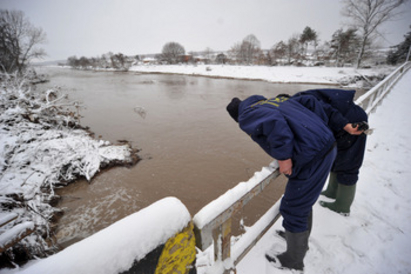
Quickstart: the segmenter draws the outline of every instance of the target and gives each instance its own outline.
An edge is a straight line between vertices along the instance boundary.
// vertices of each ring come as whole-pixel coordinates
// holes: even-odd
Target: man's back
[[[325,121],[319,118],[320,117],[297,102],[284,97],[273,98],[268,100],[262,96],[256,95],[248,98],[240,104],[238,121],[241,129],[250,135],[252,139],[258,143],[268,154],[278,160],[292,158],[295,165],[303,165],[327,153],[332,146],[335,140],[332,133],[327,126]]]

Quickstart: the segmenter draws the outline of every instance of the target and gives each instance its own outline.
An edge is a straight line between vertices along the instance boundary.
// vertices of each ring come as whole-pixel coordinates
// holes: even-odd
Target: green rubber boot
[[[331,172],[329,177],[329,181],[326,190],[322,191],[321,194],[329,198],[334,199],[336,198],[337,194],[338,183],[337,178],[337,174],[333,172]]]
[[[320,205],[345,216],[349,216],[350,210],[350,208],[353,202],[356,190],[356,184],[352,185],[348,185],[338,184],[338,188],[337,192],[336,199],[334,202],[330,202],[320,201]]]

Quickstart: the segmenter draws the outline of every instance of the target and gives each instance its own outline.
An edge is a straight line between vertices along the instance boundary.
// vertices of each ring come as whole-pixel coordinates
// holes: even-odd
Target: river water
[[[292,94],[299,91],[325,86],[309,85],[275,84],[262,81],[233,80],[179,75],[172,75],[81,71],[59,68],[40,68],[37,73],[47,73],[50,77],[50,82],[42,85],[41,88],[60,86],[70,99],[79,101],[83,104],[81,124],[88,127],[99,138],[115,143],[121,140],[127,140],[135,147],[141,149],[139,156],[143,159],[133,168],[117,167],[101,172],[90,182],[80,180],[56,192],[63,197],[58,206],[66,211],[59,222],[57,232],[57,242],[61,247],[65,247],[92,234],[164,197],[171,196],[179,198],[186,206],[193,216],[204,206],[240,182],[246,181],[257,171],[272,161],[247,135],[242,132],[226,111],[225,107],[233,97],[245,98],[250,95],[259,94],[269,97],[282,93]],[[282,195],[285,183],[284,178],[280,178],[243,211],[245,225],[250,225]],[[144,109],[146,115],[140,116],[134,108]]]

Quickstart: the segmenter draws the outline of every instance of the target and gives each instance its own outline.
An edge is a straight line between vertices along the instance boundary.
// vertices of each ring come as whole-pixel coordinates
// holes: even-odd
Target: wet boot
[[[329,177],[329,181],[326,190],[322,191],[321,194],[329,198],[334,199],[335,199],[337,195],[338,183],[337,178],[337,174],[333,172],[331,172]]]
[[[297,233],[292,233],[286,230],[285,232],[286,236],[287,248],[286,252],[280,254],[276,256],[272,256],[266,253],[267,260],[276,264],[275,266],[281,268],[285,268],[299,270],[303,270],[304,266],[303,262],[308,246],[309,230],[303,232]]]
[[[352,185],[348,185],[338,184],[338,188],[337,192],[336,199],[334,202],[330,202],[320,201],[320,205],[345,216],[349,216],[350,210],[350,208],[353,202],[356,190],[356,184]]]

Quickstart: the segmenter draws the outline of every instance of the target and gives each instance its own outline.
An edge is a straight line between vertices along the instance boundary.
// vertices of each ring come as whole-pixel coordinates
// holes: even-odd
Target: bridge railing
[[[382,81],[375,86],[366,93],[358,98],[355,103],[360,106],[365,110],[367,114],[370,114],[371,112],[391,89],[395,84],[411,67],[411,62],[406,62],[394,71]]]
[[[241,237],[236,243],[231,244],[232,228],[232,220],[234,215],[240,211],[248,202],[259,194],[273,181],[279,176],[278,164],[275,160],[269,167],[256,174],[247,183],[241,183],[218,198],[207,205],[194,216],[194,220],[196,240],[197,247],[204,251],[213,244],[214,246],[214,258],[215,262],[225,262],[208,271],[211,273],[230,273],[240,261],[254,245],[277,220],[280,215],[279,208],[280,200],[276,203],[250,228]],[[373,110],[399,79],[411,66],[411,62],[406,62],[368,92],[357,99],[355,103],[365,109],[368,115]]]
[[[219,270],[214,269],[209,273],[229,273],[230,269],[234,269],[238,263],[264,234],[275,222],[280,217],[279,208],[279,201],[273,206],[251,227],[247,230],[235,244],[231,244],[232,228],[232,220],[235,214],[241,211],[247,203],[258,195],[280,175],[277,161],[273,161],[269,167],[264,167],[260,172],[256,172],[252,178],[247,182],[243,182],[234,187],[207,205],[196,214],[193,219],[195,227],[194,229],[197,247],[204,251],[213,244],[214,246],[214,260],[224,262],[225,266]]]

